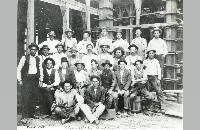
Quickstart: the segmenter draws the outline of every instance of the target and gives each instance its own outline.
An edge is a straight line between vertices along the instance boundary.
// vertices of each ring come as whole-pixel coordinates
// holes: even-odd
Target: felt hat
[[[70,52],[76,51],[77,52],[79,51],[75,48],[77,47],[72,47],[70,50]]]
[[[162,31],[160,28],[157,27],[155,28],[150,32],[154,33],[155,31],[159,31],[161,35]]]
[[[92,75],[90,78],[90,82],[91,81],[95,78],[99,81],[100,81],[100,77],[96,75]]]
[[[46,49],[50,50],[51,49],[47,46],[49,45],[43,45],[41,49],[40,50]]]
[[[37,44],[35,43],[31,43],[28,47],[30,50],[32,46],[33,47],[36,47],[38,51],[39,49],[39,48]]]
[[[115,36],[117,33],[121,33],[123,36],[123,33],[121,29],[117,29],[115,32]]]
[[[107,64],[111,67],[112,67],[112,65],[109,60],[106,60],[105,62],[101,64],[103,67]]]
[[[118,47],[114,49],[113,52],[115,54],[117,50],[121,50],[122,51],[122,55],[126,54],[125,53],[124,49],[122,47]]]
[[[55,60],[54,62],[53,58],[46,58],[44,61],[45,66],[46,65],[48,60],[52,61],[53,66],[55,66]]]
[[[121,63],[119,62],[124,62],[127,66],[127,63],[125,59],[125,57],[124,57],[120,58],[120,60],[118,61],[118,65]]]
[[[143,61],[141,60],[136,60],[134,64],[135,66],[136,64],[136,62],[141,62],[139,63],[143,64]]]
[[[138,50],[139,49],[137,45],[133,44],[129,46],[128,49],[130,50],[131,47],[134,47]]]
[[[154,51],[152,52],[156,53],[156,50],[152,49],[148,49],[150,50],[147,50],[146,54],[147,54],[151,51]]]
[[[81,59],[76,60],[76,63],[73,65],[77,66],[77,64],[81,64],[81,65],[85,66]]]
[[[67,34],[69,32],[75,33],[74,32],[73,30],[69,28],[70,29],[66,29],[65,34]]]
[[[68,62],[68,61],[67,57],[62,57],[61,59],[61,63],[64,62]]]
[[[50,36],[56,36],[54,31],[51,31],[47,34]]]
[[[110,48],[110,45],[106,44],[101,44],[100,47],[101,48],[104,46],[108,46],[106,47]]]
[[[84,34],[85,33],[89,33],[87,34],[91,35],[91,32],[88,30],[84,30],[83,33]]]
[[[56,49],[58,46],[62,46],[64,50],[64,45],[62,43],[58,43],[55,47]]]

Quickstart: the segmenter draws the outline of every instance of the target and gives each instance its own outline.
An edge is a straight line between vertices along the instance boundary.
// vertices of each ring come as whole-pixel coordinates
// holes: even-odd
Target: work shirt
[[[83,70],[80,71],[74,70],[75,77],[77,82],[80,83],[86,82],[87,80],[87,73]]]
[[[50,39],[47,39],[47,41],[45,41],[38,45],[39,48],[42,48],[43,45],[48,45],[49,49],[50,47],[49,53],[53,53],[53,54],[57,52],[57,49],[54,47],[59,43],[61,42],[57,40],[55,40],[55,39],[51,41]]]
[[[86,54],[88,55],[84,55],[82,58],[83,63],[84,61],[85,67],[85,68],[87,71],[91,69],[92,68],[91,63],[92,58],[93,59],[97,60],[97,55],[93,54]]]
[[[55,83],[54,81],[53,86],[58,86],[60,82],[60,78],[57,70],[55,72]],[[49,76],[50,76],[53,69],[46,69]],[[47,84],[43,83],[42,87],[47,87]]]
[[[54,69],[59,69],[61,66],[61,58],[63,57],[67,57],[67,55],[66,54],[62,52],[63,53],[56,53],[51,57],[54,59],[55,63]]]
[[[77,44],[77,47],[78,53],[85,54],[87,54],[87,50],[86,47],[88,44],[92,44],[90,45],[94,46],[92,42],[88,40],[87,41],[83,40],[81,41]]]
[[[77,45],[77,41],[76,38],[70,38],[70,39],[66,37],[67,38],[62,39],[62,41],[61,41],[63,44],[65,48],[65,50],[68,50],[68,48],[72,48],[75,47],[75,49]]]
[[[142,57],[137,55],[134,56],[130,55],[125,58],[125,59],[127,63],[127,65],[129,68],[130,70],[130,67],[134,65],[135,61],[140,60],[142,61]]]
[[[120,71],[121,80],[120,78],[121,82],[122,84],[122,79],[124,71],[124,69],[122,70],[120,70]]]
[[[112,44],[112,40],[106,36],[104,37],[102,37],[97,40],[95,49],[99,55],[100,53],[101,55],[101,50],[100,46],[103,45],[109,45],[111,48]],[[111,52],[113,50],[108,49],[108,52]]]
[[[97,69],[93,69],[91,68],[88,72],[88,77],[93,76],[91,75],[95,75],[100,76],[102,72],[101,70]]]
[[[129,45],[127,41],[126,41],[121,38],[122,39],[118,39],[113,43],[112,44],[112,48],[111,46],[112,50],[112,52],[115,48],[119,47],[122,47],[126,53],[128,50]]]
[[[132,70],[131,68],[132,81],[135,82],[135,80],[142,79],[147,80],[147,74],[145,69],[143,69],[143,65],[140,69],[137,69],[135,66]],[[145,82],[146,82],[146,81],[145,80]]]
[[[144,59],[146,54],[147,44],[147,43],[146,39],[139,37],[137,38],[136,38],[131,41],[131,46],[133,44],[137,46],[138,48],[138,52],[136,53]]]
[[[37,72],[36,62],[36,58],[35,57],[37,56],[32,56],[30,55],[29,67],[28,74],[36,74]],[[21,56],[23,57],[21,58],[17,68],[17,79],[18,81],[22,80],[21,75],[21,71],[24,66],[26,60],[25,56]],[[43,73],[42,70],[43,72],[41,60],[39,64],[40,76],[40,81],[43,81]]]
[[[159,80],[161,80],[161,70],[160,65],[158,60],[154,58],[153,60],[148,59],[144,60],[144,62],[143,63],[145,67],[146,65],[146,70],[145,68],[147,75],[157,75]]]
[[[161,38],[157,39],[153,38],[149,43],[147,49],[148,50],[156,50],[156,54],[159,55],[160,55],[162,54],[167,55],[168,52],[166,42],[162,39]]]

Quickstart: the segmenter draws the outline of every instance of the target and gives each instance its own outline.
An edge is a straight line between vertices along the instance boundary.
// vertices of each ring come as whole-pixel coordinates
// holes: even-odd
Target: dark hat
[[[94,62],[96,63],[94,64],[98,64],[97,60],[93,59],[92,58],[91,63]]]
[[[138,50],[139,49],[137,45],[133,44],[129,46],[128,49],[130,50],[131,47],[134,47]]]
[[[135,66],[136,64],[136,62],[141,62],[139,63],[143,64],[143,61],[141,60],[136,60],[134,64]]]
[[[45,66],[46,65],[48,60],[52,61],[53,66],[55,66],[55,60],[54,62],[53,58],[46,58],[44,61]]]
[[[39,49],[39,48],[37,44],[35,43],[31,43],[28,47],[30,50],[32,46],[33,47],[36,47],[38,51]]]
[[[138,29],[140,29],[141,31],[142,28],[138,26],[139,27],[132,28],[136,31]]]
[[[67,57],[62,57],[61,59],[61,63],[64,62],[68,62],[68,61]]]
[[[50,50],[51,49],[47,46],[49,45],[43,45],[41,49],[40,50],[46,49]]]
[[[105,62],[101,64],[103,67],[107,64],[111,67],[112,67],[112,65],[109,60],[106,60]]]
[[[91,35],[91,32],[87,30],[85,30],[84,29],[83,34],[85,33],[89,33],[87,34]]]
[[[100,27],[100,31],[101,33],[103,29],[104,30],[108,31],[108,28],[106,27],[102,27],[101,29]]]
[[[125,53],[125,52],[123,48],[122,47],[118,47],[114,49],[113,52],[115,54],[117,50],[121,50],[123,56]]]
[[[51,36],[56,36],[54,31],[51,31],[47,34]]]
[[[94,49],[94,47],[90,42],[89,45],[88,43],[86,47],[88,47],[90,44]]]
[[[101,48],[104,46],[108,46],[106,47],[110,48],[110,45],[106,44],[101,44],[100,47]]]
[[[70,81],[72,80],[66,80],[59,85],[64,89],[64,84],[66,83],[70,83],[68,84],[72,85],[72,89],[74,86],[74,84]]]
[[[90,82],[91,81],[95,78],[99,81],[100,81],[100,77],[96,75],[92,75],[90,78]]]
[[[81,59],[78,59],[74,65],[77,66],[77,64],[81,64],[81,65],[85,66]]]
[[[159,28],[157,27],[155,28],[150,32],[154,33],[154,31],[160,31],[158,32],[162,33],[162,30]]]
[[[66,29],[65,33],[66,35],[69,31],[70,32],[74,33],[74,31],[69,28],[70,29]]]
[[[124,62],[127,66],[127,63],[125,59],[125,57],[124,57],[120,58],[120,60],[118,61],[118,65],[121,63],[119,62]]]
[[[62,46],[64,50],[64,45],[62,43],[58,43],[55,47],[56,49],[58,46]]]
[[[152,49],[148,50],[147,50],[146,54],[147,54],[151,51],[154,51],[152,52],[156,53],[156,50]]]
[[[120,33],[123,35],[123,33],[121,29],[117,29],[115,32],[115,34]]]

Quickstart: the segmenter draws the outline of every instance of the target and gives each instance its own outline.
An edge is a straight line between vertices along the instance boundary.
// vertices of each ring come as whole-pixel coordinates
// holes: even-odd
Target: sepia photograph
[[[157,129],[162,130],[183,130],[183,0],[17,0],[17,107],[17,129],[43,128],[56,130],[63,129],[70,129],[74,130],[79,129],[97,129],[101,130],[120,129],[133,129],[140,130],[144,129],[153,130]]]

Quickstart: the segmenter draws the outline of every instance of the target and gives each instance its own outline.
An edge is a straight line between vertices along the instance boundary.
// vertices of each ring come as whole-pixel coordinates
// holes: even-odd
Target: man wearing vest
[[[44,70],[43,71],[43,83],[41,91],[42,91],[43,101],[44,108],[46,112],[47,115],[50,116],[51,116],[52,112],[51,114],[51,107],[53,103],[53,99],[54,93],[56,89],[57,86],[59,85],[60,81],[59,75],[57,70],[52,68],[54,67],[55,64],[55,61],[51,58],[46,58],[44,61],[44,65],[46,66]]]
[[[39,91],[38,84],[39,86],[39,80],[41,85],[43,80],[42,70],[42,66],[40,62],[40,60],[38,56],[36,56],[36,52],[37,52],[39,48],[38,47],[35,43],[31,43],[28,47],[30,50],[30,54],[27,55],[22,57],[17,68],[17,79],[20,87],[21,85],[22,89],[22,98],[23,102],[22,118],[22,123],[27,123],[27,118],[37,118],[34,114],[35,109],[36,105],[37,95]]]

